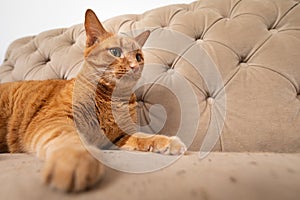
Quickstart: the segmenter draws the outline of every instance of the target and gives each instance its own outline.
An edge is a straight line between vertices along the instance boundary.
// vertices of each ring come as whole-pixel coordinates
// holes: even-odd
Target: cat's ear
[[[140,46],[140,47],[144,47],[143,46],[148,38],[150,34],[150,31],[149,30],[142,32],[142,33],[135,37],[135,39],[138,43]]]
[[[94,12],[90,9],[88,9],[85,14],[85,22],[86,38],[86,47],[90,47],[90,46],[94,45],[97,40],[101,40],[101,38],[105,38],[106,36],[110,34],[106,31],[101,23]]]

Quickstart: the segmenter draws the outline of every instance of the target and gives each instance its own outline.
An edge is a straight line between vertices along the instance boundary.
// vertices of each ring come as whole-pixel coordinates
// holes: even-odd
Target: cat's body
[[[136,99],[131,90],[140,77],[143,66],[143,56],[141,48],[149,35],[148,31],[141,34],[134,39],[121,37],[106,32],[92,10],[87,10],[85,24],[87,39],[84,64],[77,78],[69,80],[57,80],[31,81],[0,84],[0,152],[19,152],[34,153],[41,159],[46,161],[43,171],[43,178],[46,183],[65,191],[79,191],[94,185],[100,178],[104,171],[103,165],[88,153],[77,132],[85,131],[85,124],[98,124],[105,137],[100,137],[96,139],[87,139],[98,147],[110,147],[112,143],[121,148],[129,150],[150,151],[168,154],[181,154],[185,149],[184,144],[176,137],[170,137],[137,133],[135,129],[136,115]],[[95,111],[95,115],[88,115]],[[93,77],[97,77],[96,81]]]
[[[7,151],[15,153],[20,152],[34,152],[34,144],[29,144],[25,141],[31,141],[38,129],[46,128],[45,124],[51,124],[54,119],[58,121],[67,116],[72,118],[72,102],[68,101],[72,98],[72,89],[74,80],[70,81],[62,80],[48,80],[44,81],[31,81],[0,84],[0,117],[0,121],[1,151],[3,152]]]

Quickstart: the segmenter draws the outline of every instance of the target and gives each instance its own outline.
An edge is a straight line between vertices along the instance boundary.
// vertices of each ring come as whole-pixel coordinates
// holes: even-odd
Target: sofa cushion
[[[171,135],[178,134],[191,150],[200,150],[205,153],[211,150],[220,151],[262,151],[285,152],[300,152],[300,86],[300,50],[300,8],[298,0],[267,0],[263,1],[249,0],[240,1],[234,0],[202,0],[189,4],[172,5],[148,11],[140,15],[126,15],[116,17],[105,21],[105,27],[110,31],[125,35],[135,35],[146,29],[151,30],[151,36],[145,46],[146,65],[140,85],[136,91],[139,103],[138,111],[141,130],[149,132]],[[76,76],[83,61],[83,54],[85,35],[82,23],[68,28],[46,31],[35,36],[18,39],[8,49],[5,61],[0,68],[0,82],[25,80],[58,78],[69,79]]]
[[[86,192],[74,194],[65,194],[51,189],[42,184],[40,178],[41,162],[31,155],[17,154],[6,154],[0,155],[0,166],[1,170],[0,177],[2,184],[0,188],[0,195],[1,199],[8,199],[12,200],[25,199],[37,200],[42,199],[70,199],[74,200],[97,199],[108,199],[113,200],[126,199],[137,200],[141,199],[148,200],[183,199],[187,200],[194,199],[202,200],[229,199],[238,199],[251,200],[255,199],[274,200],[298,200],[300,195],[300,171],[298,166],[300,165],[300,154],[248,153],[211,153],[204,159],[199,159],[198,153],[190,153],[181,158],[175,163],[169,166],[150,173],[135,174],[131,173],[125,173],[108,169],[104,180],[97,185],[94,189]],[[118,151],[105,152],[111,155],[112,159],[121,157],[124,152]],[[161,155],[144,153],[145,159],[152,159],[156,157],[161,157],[160,160],[164,160]]]

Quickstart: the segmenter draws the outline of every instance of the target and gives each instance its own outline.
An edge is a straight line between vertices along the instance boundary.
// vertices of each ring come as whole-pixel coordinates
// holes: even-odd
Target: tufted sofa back
[[[291,0],[201,0],[190,4],[172,5],[151,10],[140,15],[125,15],[106,20],[105,27],[110,31],[132,36],[146,29],[152,31],[144,49],[146,62],[142,78],[135,92],[138,98],[138,109],[140,128],[144,131],[171,135],[178,134],[192,150],[243,151],[300,152],[300,8],[299,1]],[[67,28],[46,31],[35,36],[22,38],[12,43],[0,68],[0,82],[52,79],[56,78],[69,79],[75,77],[79,70],[83,61],[83,51],[85,43],[84,27],[80,24]]]

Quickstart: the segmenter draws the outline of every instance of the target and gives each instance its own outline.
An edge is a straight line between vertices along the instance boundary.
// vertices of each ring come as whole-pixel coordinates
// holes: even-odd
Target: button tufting
[[[50,58],[46,58],[44,62],[47,63],[51,61],[51,59]]]
[[[200,44],[204,42],[204,40],[203,39],[199,39],[195,41]]]
[[[175,72],[175,70],[171,68],[172,69],[170,69],[166,72],[171,75],[173,75]]]
[[[247,59],[246,55],[240,55],[239,61],[240,65],[242,63],[247,63]]]
[[[70,43],[71,46],[75,44],[76,43],[73,39]]]
[[[240,65],[241,68],[247,68],[249,66],[248,63],[244,62],[241,62]]]
[[[276,29],[270,29],[269,31],[274,34],[277,34],[279,31]]]
[[[161,28],[163,28],[163,29],[168,27],[168,25],[166,24],[161,24]]]
[[[195,37],[195,41],[202,40],[203,40],[202,36],[200,35],[198,35]]]
[[[207,102],[209,105],[213,105],[215,103],[215,99],[213,97],[209,97],[207,98]]]

